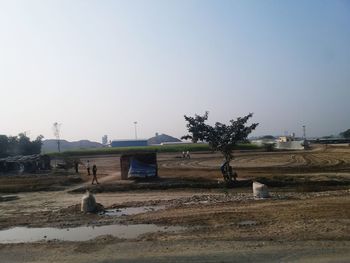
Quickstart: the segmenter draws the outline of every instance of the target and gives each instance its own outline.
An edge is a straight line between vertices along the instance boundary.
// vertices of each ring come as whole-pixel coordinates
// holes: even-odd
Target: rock
[[[267,186],[258,182],[253,182],[253,192],[254,198],[266,198],[270,197],[269,192]]]
[[[85,195],[82,198],[81,207],[81,211],[84,212],[95,212],[96,210],[96,201],[94,196],[87,190]]]

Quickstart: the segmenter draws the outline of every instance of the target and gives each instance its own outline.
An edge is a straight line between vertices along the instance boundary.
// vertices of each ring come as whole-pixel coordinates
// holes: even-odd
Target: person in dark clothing
[[[227,172],[227,166],[228,164],[226,160],[221,166],[220,168],[223,175],[225,178],[225,176]]]
[[[79,169],[78,171],[79,165],[79,161],[78,160],[74,160],[74,164],[75,172],[78,173],[79,173]]]
[[[97,166],[94,164],[92,168],[93,176],[93,177],[91,185],[92,183],[93,185],[95,180],[97,184],[99,184],[97,180]]]

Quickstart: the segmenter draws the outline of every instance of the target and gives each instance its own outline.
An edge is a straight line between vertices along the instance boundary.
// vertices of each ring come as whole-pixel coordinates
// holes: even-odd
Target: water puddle
[[[166,208],[166,206],[143,206],[141,207],[131,207],[115,209],[109,209],[105,210],[103,214],[105,215],[112,216],[125,216],[132,215],[149,212],[154,211],[161,210]]]
[[[54,228],[35,228],[17,227],[10,229],[0,231],[0,243],[22,243],[52,240],[69,241],[85,241],[96,238],[96,237],[106,235],[111,235],[115,237],[129,239],[137,238],[139,236],[143,234],[155,232],[175,232],[184,230],[184,228],[175,226],[167,227],[159,226],[152,224],[138,224],[136,225],[121,225],[89,226],[62,229]]]
[[[18,196],[14,195],[3,195],[5,196],[0,196],[0,202],[2,202],[16,200],[18,199]]]

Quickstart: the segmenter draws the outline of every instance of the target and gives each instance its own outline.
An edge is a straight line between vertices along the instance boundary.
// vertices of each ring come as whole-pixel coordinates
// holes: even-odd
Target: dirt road
[[[247,152],[236,153],[234,164],[238,171],[241,182],[249,182],[253,178],[270,183],[271,198],[264,200],[254,200],[250,187],[241,187],[229,189],[221,187],[222,177],[217,169],[222,159],[220,155],[208,153],[191,154],[191,160],[183,160],[175,154],[162,154],[158,155],[160,180],[149,182],[132,182],[120,180],[118,156],[102,156],[85,158],[97,164],[101,186],[90,186],[91,178],[86,175],[85,170],[81,170],[80,182],[74,180],[54,187],[55,191],[16,192],[18,199],[0,203],[0,229],[6,229],[17,226],[69,228],[86,225],[98,226],[116,224],[128,225],[143,224],[154,224],[164,226],[181,226],[183,230],[175,232],[157,232],[144,234],[134,239],[122,239],[111,236],[101,236],[88,241],[70,242],[54,240],[17,244],[0,244],[0,262],[117,262],[180,262],[348,262],[350,258],[350,195],[349,187],[350,173],[350,149],[346,147],[329,147],[325,149],[320,147],[310,152],[279,152],[275,153]],[[104,214],[84,214],[78,211],[83,189],[88,188],[95,191],[96,200],[108,209],[119,209],[127,207],[161,206],[161,210],[150,210],[142,213],[115,217]],[[8,191],[11,185],[6,177],[0,179],[0,191],[2,184]],[[23,189],[27,187],[30,177],[26,177]],[[20,179],[17,178],[16,189],[20,189]]]

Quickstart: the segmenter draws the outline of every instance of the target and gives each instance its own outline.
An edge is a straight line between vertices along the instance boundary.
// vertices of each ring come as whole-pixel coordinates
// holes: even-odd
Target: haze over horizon
[[[1,92],[0,115],[0,134],[13,135],[27,131],[32,138],[42,134],[46,139],[53,138],[52,126],[54,122],[62,123],[61,138],[70,141],[84,139],[100,142],[103,135],[107,134],[110,139],[134,139],[134,121],[138,121],[137,128],[138,138],[150,138],[157,132],[179,137],[186,134],[184,115],[202,114],[209,110],[209,123],[220,122],[226,123],[231,119],[254,112],[252,121],[261,123],[252,136],[271,134],[275,135],[295,132],[297,136],[302,136],[302,125],[306,125],[308,137],[336,134],[350,128],[350,1],[201,1],[188,0],[166,1],[0,1],[0,87]]]

